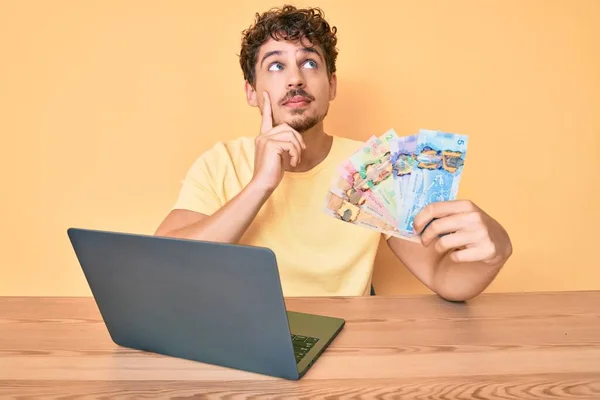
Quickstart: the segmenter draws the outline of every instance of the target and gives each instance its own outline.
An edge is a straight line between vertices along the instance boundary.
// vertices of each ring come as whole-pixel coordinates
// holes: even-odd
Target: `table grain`
[[[447,302],[434,295],[317,298],[286,298],[288,310],[346,318],[345,328],[300,381],[292,381],[124,348],[112,343],[93,298],[27,297],[0,297],[0,398],[30,399],[165,398],[237,398],[315,399],[319,398],[446,399],[600,399],[600,291],[579,292],[486,294],[464,303]]]

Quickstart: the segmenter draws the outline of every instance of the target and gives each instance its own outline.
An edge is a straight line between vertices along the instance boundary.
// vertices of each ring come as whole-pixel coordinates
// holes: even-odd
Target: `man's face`
[[[262,45],[258,53],[256,68],[256,81],[255,88],[246,83],[246,90],[248,103],[253,106],[258,106],[262,111],[264,106],[263,92],[268,92],[271,104],[274,126],[282,123],[286,123],[299,132],[303,133],[323,120],[327,114],[329,107],[329,102],[335,98],[336,86],[336,75],[329,79],[322,48],[320,46],[306,47],[300,42],[278,41],[271,39]],[[305,41],[304,45],[311,45]]]

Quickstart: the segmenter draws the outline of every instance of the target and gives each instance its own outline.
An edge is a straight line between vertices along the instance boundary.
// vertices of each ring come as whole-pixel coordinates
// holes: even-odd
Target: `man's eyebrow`
[[[284,53],[280,50],[272,50],[274,51],[269,51],[264,54],[261,60],[261,67],[266,59],[269,57],[273,56],[277,56],[282,54]],[[323,58],[317,49],[316,49],[312,47],[304,47],[300,50],[306,53],[315,54],[322,60],[323,60]]]
[[[303,52],[308,53],[314,54],[318,55],[321,59],[322,61],[322,57],[318,50],[312,47],[304,47],[302,50]]]
[[[278,50],[273,50],[275,51],[270,51],[265,53],[261,60],[261,67],[265,60],[266,59],[271,56],[277,55],[281,55],[282,53],[282,51]]]

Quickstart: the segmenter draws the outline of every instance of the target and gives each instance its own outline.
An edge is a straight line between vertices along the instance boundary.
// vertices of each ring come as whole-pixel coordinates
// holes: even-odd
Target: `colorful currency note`
[[[384,201],[373,190],[373,186],[366,184],[365,180],[358,171],[356,166],[352,164],[351,159],[357,160],[364,154],[370,153],[379,154],[384,154],[383,151],[378,151],[378,148],[380,140],[375,136],[371,136],[350,158],[340,165],[338,169],[338,174],[346,180],[354,190],[353,196],[357,201],[359,192],[363,200],[363,207],[366,211],[371,213],[391,224],[395,226],[397,223],[395,218],[383,205]],[[334,189],[333,192],[348,200],[348,196],[341,196],[340,191]],[[342,187],[347,190],[347,185],[343,184]],[[361,167],[360,163],[357,163],[359,168]]]
[[[348,159],[337,168],[338,176],[334,177],[331,185],[330,190],[345,200],[386,221],[396,226],[396,222],[389,214],[384,207],[382,203],[372,191],[370,187],[362,185],[363,179],[356,169]],[[365,152],[365,148],[371,148],[377,141],[377,137],[372,135],[350,158],[355,157],[361,153]]]
[[[373,215],[350,203],[332,192],[328,192],[325,201],[325,212],[329,215],[335,218],[354,225],[363,227],[380,232],[386,235],[404,238],[408,240],[412,240],[412,238],[407,236],[401,232],[394,226],[389,224]]]
[[[340,166],[339,173],[332,182],[329,191],[353,205],[358,207],[382,220],[389,222],[390,217],[387,214],[385,209],[370,190],[362,190],[355,185],[355,180],[358,174],[353,174],[346,169],[341,167]],[[391,224],[395,225],[394,221],[392,220]],[[349,168],[352,168],[351,163]]]
[[[433,202],[454,200],[457,194],[467,149],[468,136],[438,131],[422,130],[416,135],[398,137],[392,128],[380,137],[373,136],[357,151],[339,167],[326,198],[326,208],[327,213],[341,220],[360,226],[379,231],[387,235],[401,238],[420,243],[420,233],[413,232],[414,218],[424,207]]]
[[[405,215],[412,208],[408,199],[408,188],[410,179],[413,169],[416,164],[416,150],[418,135],[411,135],[399,137],[391,142],[391,160],[393,167],[393,178],[396,200],[396,204],[398,212],[398,222],[404,221]],[[396,225],[401,228],[401,223]]]
[[[404,215],[398,226],[400,231],[413,232],[414,218],[425,206],[434,202],[450,201],[456,199],[465,159],[469,136],[438,131],[420,130],[418,136],[416,150],[416,164],[413,169],[409,182],[405,203],[411,208]]]
[[[351,156],[349,161],[363,180],[360,189],[365,191],[370,189],[373,193],[375,198],[379,199],[382,204],[391,218],[389,222],[393,222],[394,226],[397,226],[398,211],[397,209],[395,188],[392,176],[393,172],[393,167],[391,161],[391,143],[398,138],[394,130],[390,129],[380,137],[371,138],[361,150]]]

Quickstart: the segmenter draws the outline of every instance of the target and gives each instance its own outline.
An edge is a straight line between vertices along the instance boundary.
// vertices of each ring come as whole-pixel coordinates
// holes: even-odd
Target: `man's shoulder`
[[[364,141],[353,139],[347,137],[337,136],[333,135],[334,141],[336,142],[336,146],[338,153],[342,156],[349,156],[361,148],[365,143]]]
[[[249,170],[253,164],[254,150],[254,138],[242,136],[232,139],[221,140],[213,143],[211,146],[197,155],[190,168],[189,173],[198,179],[202,176],[212,180],[222,180],[226,176]]]
[[[250,152],[254,153],[254,138],[250,137],[242,136],[233,139],[221,140],[214,143],[200,156],[205,157],[222,157],[226,156],[231,158],[232,157]]]
[[[232,139],[216,141],[207,149],[198,155],[196,161],[198,163],[223,164],[236,164],[243,160],[247,160],[253,157],[254,153],[254,138],[242,136]]]
[[[253,161],[255,146],[255,138],[248,136],[242,136],[236,138],[218,141],[212,144],[209,148],[199,155],[197,162],[208,163],[213,165],[226,163],[235,165],[244,161]],[[365,141],[340,136],[332,135],[335,142],[336,156],[341,157],[349,156],[358,150],[364,145]]]

